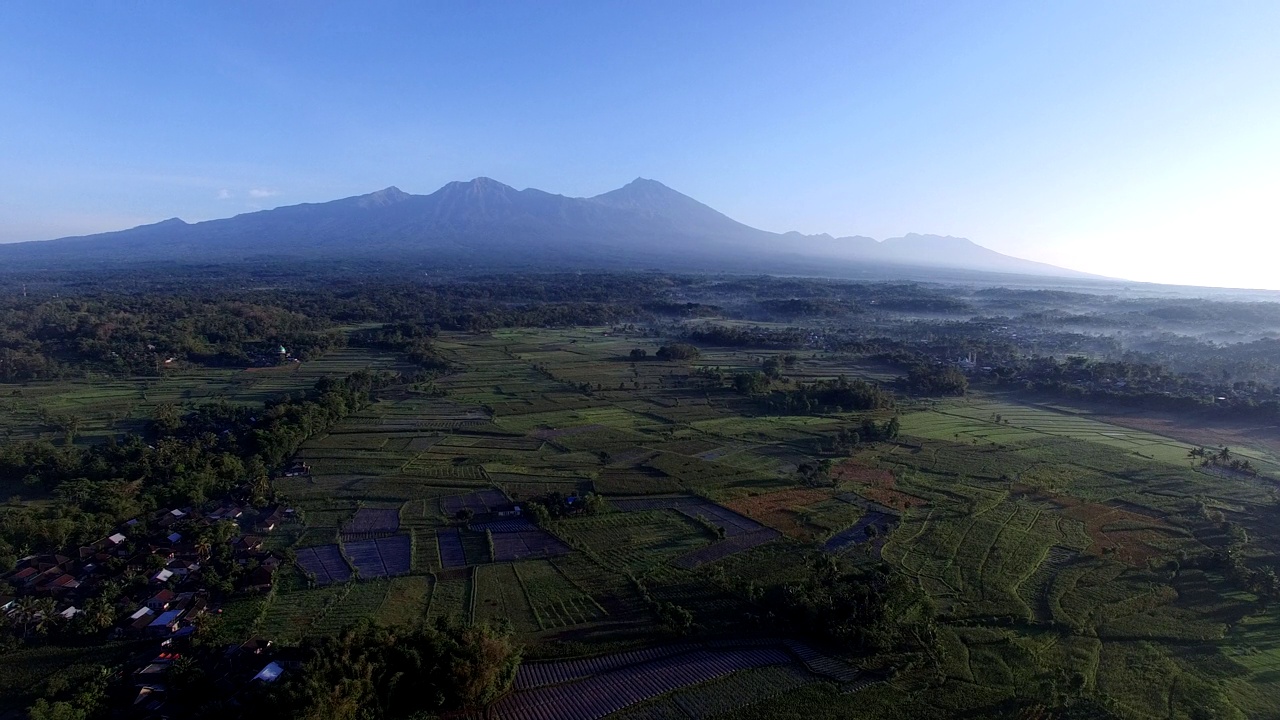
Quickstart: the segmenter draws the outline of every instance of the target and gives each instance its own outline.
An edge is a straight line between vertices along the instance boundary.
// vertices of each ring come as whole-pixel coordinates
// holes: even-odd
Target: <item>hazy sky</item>
[[[1280,288],[1280,2],[849,2],[350,2],[0,2],[0,242],[113,230],[178,215],[191,222],[295,202],[322,201],[396,185],[409,192],[429,193],[448,181],[481,176],[569,195],[595,195],[641,176],[655,178],[757,228],[888,237],[914,231],[964,236],[1002,252],[1135,280]]]

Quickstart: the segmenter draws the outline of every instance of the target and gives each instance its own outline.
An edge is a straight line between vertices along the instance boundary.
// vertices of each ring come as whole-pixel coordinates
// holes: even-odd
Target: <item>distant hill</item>
[[[832,260],[851,265],[907,266],[1085,278],[1085,274],[1000,254],[961,238],[912,234],[879,242],[870,238],[772,233],[747,226],[654,180],[638,179],[621,188],[590,198],[571,198],[534,189],[519,190],[483,176],[468,182],[451,182],[430,195],[413,195],[392,187],[369,194],[322,203],[294,205],[191,224],[176,218],[127,230],[53,240],[0,245],[0,259],[4,264],[47,267],[142,261],[238,262],[264,258],[389,260],[492,267],[547,266],[646,267],[758,270],[810,267],[814,261]]]

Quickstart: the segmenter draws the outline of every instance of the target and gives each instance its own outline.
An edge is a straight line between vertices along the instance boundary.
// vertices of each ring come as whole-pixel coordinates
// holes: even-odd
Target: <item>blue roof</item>
[[[252,679],[257,680],[261,680],[268,683],[275,681],[283,672],[283,668],[275,662],[270,662]]]
[[[158,627],[167,625],[175,621],[180,615],[182,611],[180,610],[169,610],[159,615],[148,627]]]

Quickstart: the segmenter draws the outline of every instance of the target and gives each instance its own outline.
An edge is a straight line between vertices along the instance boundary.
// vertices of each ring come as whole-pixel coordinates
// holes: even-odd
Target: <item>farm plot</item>
[[[1150,515],[1150,511],[1140,513],[1114,505],[1081,501],[1073,497],[1062,495],[1032,494],[1032,499],[1047,499],[1062,516],[1079,522],[1090,541],[1086,551],[1099,556],[1105,553],[1133,565],[1141,566],[1152,558],[1174,554],[1179,549],[1192,547],[1198,544],[1187,530]]]
[[[1064,568],[1080,556],[1076,549],[1055,545],[1048,548],[1042,560],[1033,573],[1019,584],[1018,593],[1039,621],[1045,622],[1053,620],[1053,613],[1049,600],[1049,592],[1052,584]]]
[[[355,515],[343,526],[343,536],[344,542],[348,542],[372,539],[396,533],[399,529],[400,523],[400,508],[374,508],[362,507],[356,511]]]
[[[684,489],[679,481],[654,468],[640,467],[638,468],[608,468],[601,471],[594,484],[597,492],[607,495],[642,495],[678,492]]]
[[[386,502],[403,502],[453,494],[466,489],[451,480],[438,481],[396,474],[361,479],[345,486],[337,493],[343,497],[367,501]]]
[[[698,720],[720,716],[731,711],[761,702],[820,680],[815,675],[796,665],[778,665],[736,672],[719,679],[677,691],[654,701],[624,710],[612,716],[616,720],[661,720],[683,717]]]
[[[491,545],[486,534],[463,529],[459,534],[465,558],[468,565],[476,565],[493,561]]]
[[[471,572],[461,571],[460,576],[447,579],[442,576],[437,579],[433,586],[426,613],[426,621],[431,624],[442,619],[450,619],[466,621],[470,619],[470,609],[473,587]]]
[[[542,440],[555,440],[561,438],[584,433],[588,433],[607,429],[604,425],[596,424],[589,424],[573,427],[558,428],[544,427],[534,428],[529,435]]]
[[[833,490],[816,488],[797,488],[788,490],[752,495],[732,500],[724,503],[727,508],[778,530],[797,539],[807,540],[813,533],[805,508],[833,498]]]
[[[1190,445],[1154,433],[1111,425],[1074,411],[1048,407],[977,400],[952,403],[944,407],[924,413],[911,413],[902,418],[903,432],[910,435],[946,439],[958,436],[966,440],[974,439],[1002,443],[1019,442],[1046,435],[1072,438],[1108,446],[1149,459],[1176,465],[1184,465]]]
[[[570,583],[600,606],[613,622],[627,622],[648,620],[652,613],[651,608],[639,594],[634,584],[621,573],[609,570],[588,558],[581,552],[545,560]]]
[[[737,671],[767,666],[788,664],[794,661],[786,651],[775,647],[718,650],[703,649],[638,664],[568,684],[543,687],[514,693],[501,699],[490,708],[491,718],[519,718],[523,720],[556,720],[567,717],[585,720],[599,718],[665,693],[725,676]]]
[[[827,552],[834,554],[841,554],[855,546],[873,539],[873,533],[883,534],[880,529],[886,526],[893,527],[897,522],[898,517],[875,511],[871,511],[862,516],[855,524],[844,530],[835,534],[824,543],[823,549]],[[868,532],[868,527],[875,527],[876,529]]]
[[[345,582],[351,578],[352,573],[336,544],[304,548],[297,551],[296,555],[298,564],[307,573],[314,576],[316,583],[320,585]]]
[[[411,546],[410,537],[403,535],[393,536],[345,543],[345,550],[363,579],[400,575],[408,573],[411,568]]]
[[[495,533],[493,537],[494,561],[505,561],[561,555],[569,553],[570,549],[559,540],[539,529],[534,529],[511,533]]]
[[[464,567],[468,564],[458,528],[443,528],[436,531],[436,537],[441,563],[444,568],[453,568]]]
[[[512,564],[512,567],[540,628],[546,630],[583,624],[603,619],[607,614],[599,603],[575,585],[551,563],[545,560],[531,560]]]
[[[256,627],[256,632],[276,642],[285,643],[296,643],[311,632],[315,623],[333,608],[345,601],[350,587],[345,584],[319,588],[281,593],[274,597],[261,614]]]
[[[388,625],[409,624],[420,621],[426,612],[428,599],[433,583],[430,578],[418,576],[419,577],[396,577],[388,581],[388,592],[376,615],[379,621]]]
[[[400,468],[399,473],[416,478],[420,484],[452,488],[467,487],[482,488],[490,484],[480,465],[458,465],[451,462],[425,461],[420,457]]]
[[[914,510],[903,516],[903,528],[892,534],[883,548],[886,557],[917,578],[925,590],[937,599],[945,611],[956,617],[986,617],[998,615],[1032,618],[1036,611],[1017,590],[1036,570],[1052,546],[1078,547],[1077,524],[1065,520],[1044,505],[966,485],[954,484],[950,488],[958,494],[949,507],[935,506],[928,511]],[[960,508],[971,508],[966,512],[953,512]],[[1063,569],[1060,574],[1073,570],[1074,566]]]
[[[470,524],[469,528],[474,531],[479,532],[504,533],[514,533],[534,529],[535,526],[528,520],[524,518],[511,518]]]
[[[847,460],[835,466],[831,472],[831,477],[839,484],[851,484],[859,494],[875,502],[900,511],[927,503],[924,499],[907,493],[896,487],[897,483],[893,473],[885,469],[869,466],[854,460]]]
[[[585,658],[528,662],[519,665],[512,688],[519,691],[571,682],[610,672],[691,652],[700,648],[698,644],[690,643],[666,645]]]
[[[413,438],[408,444],[406,449],[409,451],[419,453],[428,451],[446,436],[442,434],[430,434],[426,435],[420,435]]]
[[[780,537],[781,533],[771,528],[762,528],[754,531],[737,534],[681,556],[673,561],[673,565],[680,568],[691,569],[706,564],[716,562],[736,553],[745,551],[772,541]]]
[[[455,443],[469,447],[530,452],[538,451],[546,443],[543,439],[535,437],[503,436],[491,435],[473,436],[453,435],[448,437],[439,445],[442,447],[451,445]]]
[[[477,567],[475,578],[475,621],[505,619],[511,623],[513,630],[522,634],[534,632],[540,629],[540,625],[524,594],[515,570],[510,563],[499,563]]]
[[[590,480],[573,478],[539,478],[535,476],[514,476],[509,474],[502,478],[493,479],[513,501],[522,499],[533,498],[553,493],[559,493],[566,496],[591,492],[593,485]],[[516,479],[521,477],[525,479]]]
[[[322,612],[317,614],[306,631],[306,635],[335,635],[345,628],[355,624],[366,618],[374,618],[385,602],[391,585],[382,581],[381,583],[359,583],[348,586],[349,591],[339,601],[326,606]]]
[[[660,566],[669,560],[703,546],[714,537],[709,531],[684,515],[662,510],[617,513],[565,520],[556,525],[556,532],[575,544],[579,543],[594,550],[609,567],[634,573],[641,573]]]
[[[627,512],[650,510],[675,510],[693,519],[701,517],[707,521],[724,529],[726,538],[755,532],[765,529],[761,524],[732,510],[699,497],[681,496],[623,499],[615,500],[611,503],[620,511]]]
[[[465,510],[469,510],[476,515],[490,513],[495,509],[510,503],[501,490],[491,488],[466,494],[441,498],[440,503],[441,511],[445,517],[455,517]]]
[[[785,484],[777,473],[758,469],[746,469],[719,462],[712,462],[672,453],[661,452],[654,457],[645,461],[644,467],[652,468],[676,479],[687,487],[702,487],[758,489],[779,486]]]
[[[531,525],[526,521],[522,527],[519,522],[494,523],[505,529],[491,530],[493,559],[498,562],[562,555],[569,553],[571,549],[558,539],[541,529]]]

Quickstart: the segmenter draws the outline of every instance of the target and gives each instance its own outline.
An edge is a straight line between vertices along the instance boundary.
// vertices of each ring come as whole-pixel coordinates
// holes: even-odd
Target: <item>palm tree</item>
[[[17,600],[12,610],[7,617],[22,639],[26,639],[35,620],[38,600],[30,596],[26,596]]]
[[[34,629],[37,634],[43,634],[61,620],[62,616],[58,614],[56,605],[51,598],[39,598],[35,603]]]
[[[92,630],[104,630],[114,624],[116,614],[115,609],[110,599],[104,595],[89,601],[83,611],[83,616],[86,623]]]
[[[195,550],[198,556],[202,561],[207,560],[212,550],[212,543],[207,534],[201,534],[195,542]]]

